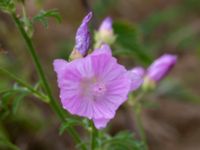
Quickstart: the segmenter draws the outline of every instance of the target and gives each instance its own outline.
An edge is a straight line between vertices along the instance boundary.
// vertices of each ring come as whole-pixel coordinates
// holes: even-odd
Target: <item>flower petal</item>
[[[101,82],[105,83],[107,91],[105,95],[102,97],[97,97],[94,104],[94,112],[95,110],[94,117],[95,119],[101,117],[99,114],[100,114],[105,118],[110,119],[114,117],[116,111],[121,104],[127,99],[127,95],[129,91],[130,87],[130,80],[127,76],[127,72],[125,68],[116,62],[115,58],[106,54],[101,54],[99,55],[91,56],[93,68],[95,73],[95,75]]]
[[[134,91],[140,87],[144,80],[144,78],[145,70],[141,67],[136,67],[128,71],[128,76],[130,77],[131,81],[131,86],[130,90],[131,92]]]
[[[110,46],[106,44],[102,44],[100,48],[95,49],[92,54],[92,55],[101,54],[105,54],[112,55],[112,51],[110,47],[108,47]]]
[[[94,124],[97,129],[101,129],[106,127],[107,123],[111,120],[109,119],[101,118],[99,119],[93,119]]]
[[[62,73],[65,67],[67,66],[68,62],[62,59],[58,59],[54,60],[53,64],[55,72],[58,74]]]

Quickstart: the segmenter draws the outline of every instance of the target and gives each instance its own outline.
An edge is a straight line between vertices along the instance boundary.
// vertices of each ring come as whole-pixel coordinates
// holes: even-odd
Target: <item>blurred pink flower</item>
[[[146,77],[147,78],[150,80],[154,81],[156,83],[158,82],[166,76],[176,63],[177,59],[177,57],[178,56],[169,54],[165,54],[163,55],[157,59],[151,64],[147,70]]]
[[[136,67],[128,71],[129,76],[131,80],[131,85],[130,92],[137,90],[142,84],[144,80],[145,70],[141,67]]]
[[[131,80],[131,85],[130,92],[135,90],[139,88],[142,84],[144,90],[145,89],[153,89],[159,81],[165,77],[173,67],[176,63],[177,59],[177,57],[176,55],[166,54],[157,59],[149,66],[147,70],[146,70],[141,67],[136,67],[131,70],[128,71],[129,77]]]

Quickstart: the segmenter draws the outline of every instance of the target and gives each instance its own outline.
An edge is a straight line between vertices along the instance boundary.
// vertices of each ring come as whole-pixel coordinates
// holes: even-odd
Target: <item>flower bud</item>
[[[77,31],[75,40],[76,42],[75,47],[74,49],[78,51],[82,56],[85,56],[86,55],[88,50],[89,50],[90,43],[90,39],[91,39],[89,30],[88,25],[88,24],[92,17],[92,12],[91,12],[86,16],[85,16],[80,26]]]
[[[113,44],[116,38],[113,32],[112,23],[112,19],[109,17],[108,17],[104,19],[101,24],[98,31],[97,31],[95,35],[96,45],[95,47],[97,48],[100,47],[101,44],[104,43],[109,44]]]
[[[147,72],[145,76],[143,87],[145,89],[149,89],[149,88],[151,89],[155,87],[157,83],[165,77],[173,67],[176,63],[177,59],[177,57],[176,55],[166,54],[162,56],[154,61],[147,70]]]

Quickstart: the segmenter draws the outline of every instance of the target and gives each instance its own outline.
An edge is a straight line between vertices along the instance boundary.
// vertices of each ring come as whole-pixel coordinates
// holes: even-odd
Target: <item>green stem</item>
[[[145,91],[141,91],[137,96],[134,100],[133,98],[134,101],[132,101],[132,106],[134,106],[140,103],[142,99],[146,93]]]
[[[141,101],[144,96],[146,93],[146,91],[141,91],[134,99],[131,94],[130,97],[130,102],[132,103],[130,103],[133,108],[135,119],[136,125],[138,129],[139,134],[141,139],[144,143],[144,150],[148,150],[148,147],[146,135],[144,129],[142,122],[142,105]]]
[[[142,121],[141,117],[142,119],[141,112],[142,114],[142,109],[140,108],[142,108],[140,103],[138,103],[135,105],[134,112],[136,124],[137,127],[140,135],[141,140],[144,142],[144,150],[148,150],[148,147],[146,135],[144,129],[142,122]]]
[[[45,90],[49,98],[50,102],[50,104],[52,108],[56,113],[61,121],[65,121],[65,115],[59,105],[53,97],[53,96],[46,78],[40,62],[35,50],[34,46],[33,46],[31,38],[29,37],[21,24],[20,20],[19,19],[16,15],[17,14],[13,13],[12,16],[18,28],[24,39],[26,44],[27,44],[28,50],[31,55],[33,60],[38,74],[41,80]],[[70,134],[71,135],[72,135],[76,142],[79,144],[81,143],[81,140],[78,134],[74,129],[75,128],[71,127],[67,129]],[[86,150],[86,149],[85,145],[81,144],[81,148],[82,150]]]
[[[12,73],[11,73],[8,71],[0,67],[0,73],[1,73],[14,80],[16,81],[14,82],[16,82],[22,86],[26,88],[31,92],[37,97],[41,100],[46,103],[50,102],[49,101],[46,97],[46,96],[36,90],[31,86],[23,81],[24,80],[18,79],[20,78],[16,76]]]
[[[32,57],[32,58],[34,61],[35,66],[39,76],[40,76],[40,78],[47,94],[50,100],[50,103],[52,107],[57,113],[57,114],[63,122],[65,118],[62,112],[59,108],[58,102],[57,104],[55,100],[54,100],[50,90],[49,86],[45,77],[44,74],[42,67],[37,56],[31,40],[28,36],[26,32],[21,24],[20,20],[17,18],[16,14],[12,14],[12,16],[16,24],[24,39],[28,47],[28,49]]]
[[[94,125],[92,121],[91,122],[91,129],[92,127],[91,134],[91,143],[90,150],[95,150],[97,146],[97,142],[98,132]]]

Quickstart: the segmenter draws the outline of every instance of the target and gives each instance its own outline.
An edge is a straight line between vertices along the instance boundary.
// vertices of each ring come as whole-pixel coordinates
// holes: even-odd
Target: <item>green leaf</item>
[[[82,124],[81,120],[79,119],[71,118],[67,118],[65,122],[63,122],[59,130],[59,135],[62,135],[65,130],[69,127],[78,125]]]
[[[25,0],[14,0],[17,1],[19,3],[25,4]]]
[[[0,119],[4,119],[5,118],[10,114],[9,107],[9,100],[11,99],[12,93],[10,92],[5,92],[1,94],[2,96],[0,98]]]
[[[16,10],[15,5],[15,4],[14,0],[0,0],[0,9],[5,12],[8,13],[10,13],[15,12],[15,8]]]
[[[146,65],[148,65],[152,60],[147,52],[142,45],[139,40],[139,32],[137,27],[127,22],[115,22],[113,25],[114,31],[117,36],[116,43],[121,47],[122,51],[127,51],[131,52],[133,56],[136,56],[140,62]]]
[[[53,10],[44,11],[46,10],[41,10],[37,15],[33,17],[33,22],[38,22],[38,21],[42,23],[47,29],[48,27],[48,19],[51,17],[55,18],[57,21],[58,22],[60,23],[61,21],[61,17],[59,13],[56,9],[51,9]]]
[[[31,20],[26,16],[23,16],[20,20],[22,24],[24,29],[30,38],[33,36],[33,32],[34,28],[33,30],[33,24]]]
[[[0,92],[1,96],[0,107],[1,112],[0,114],[0,118],[3,118],[9,115],[11,112],[16,113],[20,105],[21,100],[25,97],[24,96],[28,95],[29,93],[26,88],[21,87],[17,84],[14,84],[12,88],[13,89],[5,90]]]
[[[21,95],[17,96],[16,97],[14,100],[12,108],[12,111],[15,115],[23,99],[28,93],[22,93]]]
[[[173,21],[178,18],[178,17],[183,14],[181,14],[180,9],[179,7],[175,7],[161,11],[157,12],[155,12],[152,14],[141,23],[141,28],[145,36],[150,34],[151,33],[158,27],[163,24],[175,23]]]
[[[193,24],[189,23],[191,24],[185,25],[183,27],[179,27],[175,30],[172,32],[168,34],[167,39],[166,41],[168,45],[172,45],[174,47],[179,47],[180,45],[181,49],[182,49],[186,48],[191,49],[196,46],[198,45],[200,39],[198,35],[199,35],[200,31],[199,26],[197,23],[191,23]]]
[[[93,11],[94,11],[96,16],[99,17],[107,14],[108,12],[111,8],[111,7],[115,6],[118,2],[120,0],[98,0],[94,1],[93,7]]]
[[[197,13],[195,14],[199,13],[200,5],[200,1],[198,0],[183,0],[182,5],[183,3],[183,9],[184,9],[189,13]]]
[[[173,80],[165,79],[164,81],[160,83],[159,87],[157,88],[155,92],[160,96],[165,96],[170,97],[170,101],[171,100],[188,102],[196,104],[200,104],[200,97],[195,92],[190,90],[191,89],[188,89],[183,85],[175,80]]]
[[[17,146],[12,143],[7,139],[3,137],[0,137],[0,148],[4,149],[15,150],[20,150]]]
[[[144,148],[143,143],[137,140],[135,140],[133,134],[129,132],[125,131],[121,132],[118,133],[118,134],[113,137],[109,137],[103,142],[103,146],[104,148],[102,149],[109,150],[143,150]]]
[[[4,93],[1,98],[1,103],[2,107],[6,107],[7,108],[9,101],[9,100],[13,94],[14,92],[13,91],[9,91],[9,92]]]

